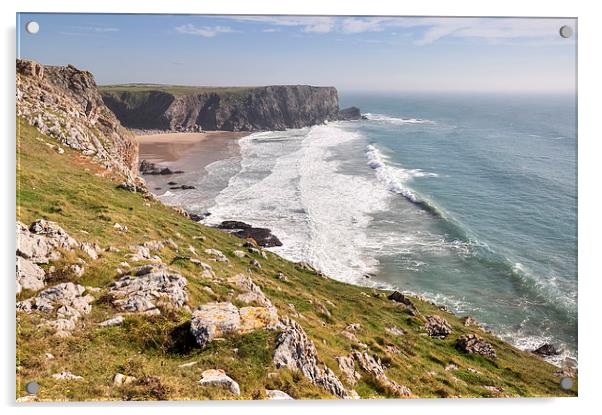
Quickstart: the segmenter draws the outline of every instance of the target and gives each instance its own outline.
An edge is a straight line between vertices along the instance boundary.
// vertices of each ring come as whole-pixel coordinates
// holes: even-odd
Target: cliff
[[[102,96],[106,104],[117,116],[125,126],[137,129],[150,129],[184,131],[211,130],[245,131],[268,130],[279,130],[309,126],[347,117],[347,112],[339,111],[338,91],[333,87],[318,87],[303,85],[272,86],[245,88],[224,88],[176,87],[153,85],[124,85],[102,87]]]
[[[41,132],[55,139],[61,144],[79,151],[96,160],[106,169],[130,181],[137,180],[137,167],[138,149],[133,134],[122,126],[113,113],[105,106],[98,90],[93,76],[90,72],[80,70],[71,65],[63,67],[55,66],[45,66],[32,61],[16,59],[16,108],[17,116],[21,117]],[[58,146],[57,151],[64,151]]]

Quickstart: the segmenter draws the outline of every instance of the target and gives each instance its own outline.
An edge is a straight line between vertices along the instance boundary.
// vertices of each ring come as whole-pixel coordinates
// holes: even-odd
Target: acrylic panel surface
[[[317,16],[256,16],[41,14],[17,15],[17,222],[16,226],[17,394],[18,401],[265,399],[328,399],[575,396],[577,392],[577,238],[576,19]]]

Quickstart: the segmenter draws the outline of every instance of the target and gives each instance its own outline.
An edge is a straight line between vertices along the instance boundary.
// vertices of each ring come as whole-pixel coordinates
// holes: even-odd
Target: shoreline
[[[252,134],[253,132],[246,133],[222,131],[214,131],[206,133],[172,133],[150,134],[136,137],[140,151],[140,159],[145,159],[169,167],[173,170],[183,170],[185,174],[157,175],[143,175],[152,192],[157,196],[164,196],[166,188],[172,193],[179,190],[164,186],[168,181],[177,181],[179,185],[188,183],[183,178],[187,173],[194,174],[196,179],[202,179],[207,173],[205,167],[212,163],[240,154],[239,139]],[[389,290],[400,290],[404,293],[423,298],[435,305],[442,306],[435,299],[415,291],[403,289],[401,286],[391,285],[381,279],[380,284],[371,279],[364,281],[345,281],[348,283],[360,287],[366,287]],[[523,350],[531,352],[531,348],[520,348],[515,341],[505,337],[494,329],[486,325],[498,338]],[[555,360],[554,356],[547,356],[545,360],[561,368],[562,363]],[[193,212],[183,206],[179,206],[190,214],[201,215],[201,224],[204,211]],[[196,190],[192,190],[188,201],[195,197],[194,192],[207,190],[200,186]],[[576,366],[578,360],[571,355],[563,356],[575,361]],[[228,145],[232,143],[236,143],[235,148]],[[242,218],[230,218],[237,221]],[[159,185],[162,189],[157,192]],[[260,225],[250,224],[254,227]],[[151,183],[157,186],[151,187]]]
[[[216,144],[222,140],[235,140],[250,134],[248,133],[225,131],[211,131],[209,132],[196,133],[186,132],[149,134],[137,135],[135,137],[139,151],[139,161],[146,160],[156,163],[169,162],[176,162],[182,159],[187,150],[206,141],[215,141],[211,144]]]

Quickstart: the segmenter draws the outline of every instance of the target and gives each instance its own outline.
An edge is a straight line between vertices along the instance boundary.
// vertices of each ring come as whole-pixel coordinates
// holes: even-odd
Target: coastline
[[[178,133],[155,135],[146,135],[142,137],[137,137],[141,147],[141,153],[154,162],[161,163],[161,167],[169,167],[173,170],[182,170],[186,173],[193,173],[191,168],[195,169],[194,173],[200,179],[207,175],[205,167],[214,162],[240,155],[240,148],[238,144],[238,139],[253,133],[213,132],[209,134],[203,133]],[[164,181],[160,189],[149,187],[165,204],[180,205],[190,213],[205,219],[207,214],[205,207],[197,210],[183,207],[195,202],[200,193],[204,193],[208,190],[202,186],[203,182],[198,179],[199,186],[195,189],[173,190],[163,184],[169,181],[174,180],[180,184],[186,182],[177,175],[153,176],[145,175],[145,180],[153,182],[159,179]],[[437,295],[426,295],[422,292],[415,290],[407,289],[397,284],[389,284],[382,280],[377,282],[368,276],[364,279],[346,282],[361,287],[369,287],[393,290],[397,289],[414,296],[421,297],[440,305],[448,303],[441,303]],[[573,360],[577,365],[577,358],[563,352],[562,356],[546,356],[547,361],[560,367],[566,358]],[[496,330],[487,324],[488,328],[494,331],[498,337],[518,347],[514,338],[502,330]],[[543,339],[544,343],[539,342],[533,345],[523,345],[522,350],[530,351],[536,349],[543,344],[554,343],[552,339]],[[278,230],[268,225],[250,221],[249,226],[262,226],[271,229],[276,237],[280,236]],[[278,248],[271,251],[292,261],[299,260],[285,255]],[[226,219],[240,221],[246,219],[235,215]],[[329,274],[327,270],[316,268],[317,271]],[[216,222],[208,226],[217,226]],[[174,197],[173,192],[179,193]],[[209,221],[216,218],[212,216]],[[234,143],[234,147],[228,146]]]

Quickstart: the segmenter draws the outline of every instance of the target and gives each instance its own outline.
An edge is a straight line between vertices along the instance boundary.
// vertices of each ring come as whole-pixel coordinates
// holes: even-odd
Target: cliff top
[[[306,85],[275,85],[253,86],[240,86],[236,87],[230,86],[202,86],[180,85],[158,84],[134,83],[128,84],[100,85],[98,87],[102,93],[125,93],[123,92],[136,93],[162,92],[177,96],[196,94],[208,94],[215,93],[219,95],[227,94],[240,95],[247,94],[253,90],[271,87],[297,87],[299,86],[317,88],[334,88],[332,87],[326,87]]]

